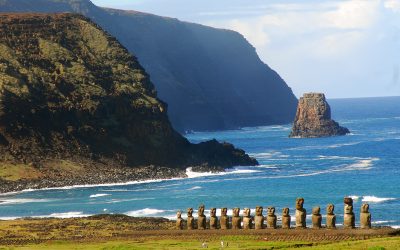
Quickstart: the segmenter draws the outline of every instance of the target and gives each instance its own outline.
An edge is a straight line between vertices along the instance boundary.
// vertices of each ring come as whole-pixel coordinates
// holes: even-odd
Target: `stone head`
[[[289,216],[289,212],[290,212],[289,208],[283,208],[282,211],[282,216]]]
[[[227,214],[227,208],[221,208],[221,216],[226,216]]]
[[[256,215],[258,216],[262,216],[263,214],[263,207],[259,206],[257,206],[256,209]]]
[[[315,206],[312,210],[312,214],[315,215],[319,215],[320,213],[320,208],[318,205],[316,208]]]
[[[345,214],[352,214],[353,212],[353,206],[351,205],[345,204],[345,206],[344,210]]]
[[[180,219],[181,217],[181,213],[182,215],[181,211],[178,211],[176,215],[177,215],[177,219]]]
[[[271,216],[275,214],[275,207],[269,207],[267,208],[268,212],[268,216],[269,215]]]
[[[351,205],[352,207],[353,203],[353,199],[349,197],[345,197],[344,199],[344,203],[348,205]]]
[[[303,208],[304,202],[304,198],[297,198],[296,201],[296,209],[298,210],[302,210]]]
[[[361,212],[364,213],[368,213],[369,211],[369,204],[365,204],[367,203],[363,204],[362,203]]]
[[[243,216],[245,217],[249,217],[251,212],[252,211],[248,208],[244,208],[243,212]]]
[[[233,216],[238,217],[240,212],[240,208],[234,208],[233,211]]]
[[[188,217],[192,217],[193,212],[193,208],[189,208],[188,207],[187,212]]]
[[[200,216],[204,216],[205,205],[204,207],[204,205],[200,205],[198,209],[198,215]]]
[[[328,204],[326,209],[327,213],[327,214],[332,215],[334,214],[334,210],[335,206],[332,204]]]
[[[210,215],[211,217],[215,217],[216,215],[216,208],[211,208],[210,211]]]

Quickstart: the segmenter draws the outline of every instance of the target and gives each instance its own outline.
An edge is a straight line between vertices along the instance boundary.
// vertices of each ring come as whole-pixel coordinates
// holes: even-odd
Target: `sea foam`
[[[95,198],[107,196],[111,196],[111,194],[104,194],[100,193],[102,194],[94,194],[89,196],[89,198]]]
[[[135,210],[124,213],[129,216],[137,217],[141,217],[154,216],[158,214],[166,212],[166,210],[155,209],[149,208],[144,208],[146,209]]]
[[[394,200],[396,200],[396,198],[384,198],[373,196],[363,196],[363,197],[362,201],[365,202],[378,203]]]

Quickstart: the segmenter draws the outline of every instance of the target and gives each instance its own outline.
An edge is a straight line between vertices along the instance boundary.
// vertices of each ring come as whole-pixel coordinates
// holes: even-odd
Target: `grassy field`
[[[400,237],[382,238],[357,241],[348,241],[336,243],[325,243],[321,242],[317,243],[301,242],[270,242],[249,237],[224,237],[217,241],[216,240],[205,243],[204,247],[207,246],[207,249],[295,249],[334,250],[343,249],[366,250],[381,250],[385,249],[390,250],[396,250],[400,249]],[[92,250],[96,249],[107,250],[139,250],[162,249],[182,250],[185,249],[203,249],[203,242],[193,240],[189,241],[171,240],[150,240],[132,241],[115,241],[99,243],[56,242],[51,242],[44,244],[7,247],[0,247],[1,250],[10,250],[14,249],[29,250],[51,250],[55,249],[66,250]],[[221,240],[224,244],[224,248],[221,247]]]
[[[335,230],[322,229],[318,230],[308,229],[299,230],[293,229],[235,230],[174,230],[174,222],[160,218],[136,218],[123,215],[99,215],[85,218],[58,219],[54,218],[42,219],[25,219],[5,221],[0,221],[0,250],[22,249],[26,250],[30,249],[35,250],[41,249],[46,250],[100,249],[105,250],[156,249],[203,249],[203,244],[209,249],[293,249],[297,248],[306,249],[360,249],[367,250],[390,249],[400,249],[400,230],[388,228],[360,229],[345,229],[339,228]],[[222,241],[225,247],[220,246]]]

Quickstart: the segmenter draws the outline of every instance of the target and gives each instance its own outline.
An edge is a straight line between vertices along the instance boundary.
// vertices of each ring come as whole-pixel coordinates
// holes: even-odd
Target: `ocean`
[[[359,213],[362,203],[369,203],[373,226],[385,226],[400,227],[400,97],[340,99],[329,100],[334,119],[352,131],[348,136],[308,139],[295,139],[287,138],[292,125],[251,127],[236,130],[209,132],[196,132],[186,135],[191,142],[199,142],[215,138],[221,141],[227,141],[245,150],[259,161],[260,166],[237,167],[233,166],[226,173],[196,173],[188,169],[189,179],[157,180],[118,185],[70,187],[13,193],[0,195],[0,219],[10,219],[22,217],[79,217],[104,213],[121,213],[132,216],[144,216],[174,218],[176,211],[181,210],[185,213],[187,207],[192,207],[196,210],[200,204],[206,205],[206,216],[210,207],[228,207],[230,214],[233,207],[251,208],[253,214],[256,206],[275,206],[279,218],[283,207],[289,207],[293,220],[296,197],[304,197],[309,226],[312,206],[320,206],[324,216],[327,204],[334,203],[338,226],[343,222],[343,197],[348,196],[354,197],[354,209],[357,224],[359,220]]]

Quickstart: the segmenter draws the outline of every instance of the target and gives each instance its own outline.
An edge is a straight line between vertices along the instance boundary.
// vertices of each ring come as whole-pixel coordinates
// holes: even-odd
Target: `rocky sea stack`
[[[87,18],[77,14],[0,14],[0,180],[1,192],[14,185],[16,189],[65,185],[128,181],[134,179],[159,178],[180,175],[185,168],[191,166],[203,166],[222,168],[235,165],[250,165],[257,164],[256,160],[249,157],[244,151],[234,148],[231,144],[212,141],[197,144],[192,144],[173,129],[168,118],[166,104],[159,100],[149,77],[137,61],[117,40],[106,33]]]
[[[290,137],[310,138],[317,137],[324,137],[333,136],[344,135],[351,132],[347,128],[339,126],[338,123],[331,119],[331,111],[330,107],[325,98],[325,95],[321,93],[306,93],[300,98],[295,119]]]

